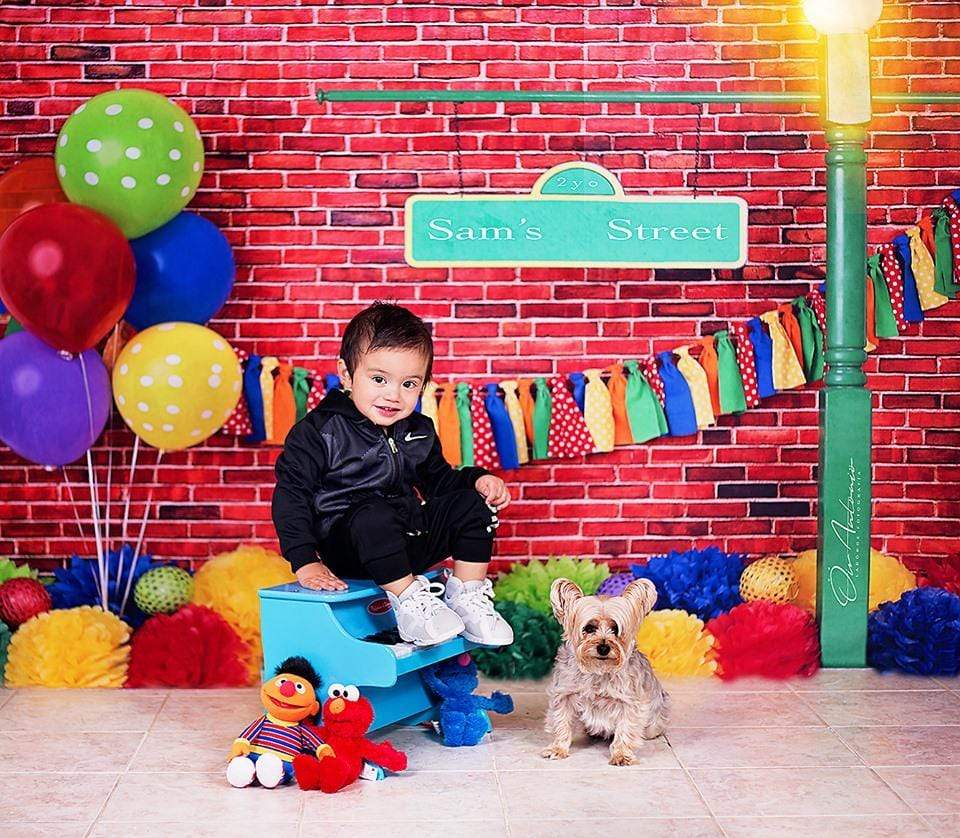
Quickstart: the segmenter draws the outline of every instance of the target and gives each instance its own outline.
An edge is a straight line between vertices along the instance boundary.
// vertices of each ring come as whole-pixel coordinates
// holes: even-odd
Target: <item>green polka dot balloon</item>
[[[60,184],[70,201],[92,208],[111,218],[128,238],[137,238],[163,225],[177,215],[193,197],[203,173],[204,153],[200,134],[190,116],[180,107],[161,95],[141,89],[122,89],[98,95],[79,107],[64,124],[56,141],[55,160]]]
[[[146,614],[172,614],[190,601],[193,593],[193,578],[188,572],[179,567],[165,566],[147,571],[137,581],[134,591],[134,601],[137,607]]]

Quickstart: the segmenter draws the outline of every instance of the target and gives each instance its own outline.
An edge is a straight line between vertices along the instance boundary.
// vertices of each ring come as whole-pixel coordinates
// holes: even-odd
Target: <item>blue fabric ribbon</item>
[[[912,256],[909,239],[906,234],[897,235],[893,240],[902,270],[904,285],[904,316],[907,321],[912,323],[923,322],[924,316],[919,297],[915,276],[912,270]]]
[[[585,410],[585,390],[586,382],[584,374],[580,372],[574,372],[569,375],[569,379],[572,385],[573,395],[575,401],[582,415]]]
[[[505,403],[498,394],[499,385],[495,383],[487,383],[484,402],[491,425],[495,443],[502,468],[507,469],[516,469],[520,466],[515,435]]]
[[[663,352],[658,354],[661,364],[660,372],[664,387],[665,404],[664,409],[671,436],[685,436],[697,433],[697,426],[694,402],[687,382],[674,363],[671,352]]]
[[[264,412],[264,406],[260,381],[262,366],[261,355],[251,354],[247,362],[243,377],[243,395],[247,402],[253,432],[244,439],[249,443],[259,443],[266,439]]]
[[[773,381],[773,340],[766,332],[759,317],[753,317],[748,322],[749,337],[754,350],[758,382],[758,394],[762,399],[777,394]]]

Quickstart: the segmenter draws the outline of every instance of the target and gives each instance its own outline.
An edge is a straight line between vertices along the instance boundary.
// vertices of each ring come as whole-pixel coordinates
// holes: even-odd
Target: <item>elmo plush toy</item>
[[[292,779],[294,757],[305,752],[322,758],[332,752],[318,735],[315,728],[305,722],[314,717],[320,708],[315,694],[320,681],[312,666],[305,658],[297,656],[286,659],[276,668],[276,676],[262,684],[260,697],[266,713],[250,724],[232,744],[227,771],[228,783],[237,788],[251,785],[256,779],[264,787],[273,788]]]
[[[305,790],[319,789],[326,793],[333,793],[354,782],[360,775],[365,760],[396,773],[407,768],[407,755],[396,750],[389,742],[375,743],[364,737],[374,718],[371,702],[360,696],[358,687],[333,684],[328,691],[328,697],[322,712],[323,726],[316,729],[317,736],[333,749],[333,754],[319,759],[309,756],[297,756],[293,762],[296,779],[300,787]]]

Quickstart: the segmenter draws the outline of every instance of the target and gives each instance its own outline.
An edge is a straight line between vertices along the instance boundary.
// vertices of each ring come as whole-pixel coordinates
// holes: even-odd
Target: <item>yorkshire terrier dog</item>
[[[646,579],[635,580],[617,597],[585,596],[576,583],[560,577],[551,586],[551,602],[554,614],[563,628],[564,640],[557,654],[552,684],[548,689],[549,703],[545,726],[554,741],[543,753],[544,758],[563,759],[568,757],[575,729],[579,722],[590,736],[611,739],[610,765],[628,765],[634,763],[634,751],[642,739],[653,739],[662,733],[668,720],[668,697],[654,673],[648,660],[635,646],[636,634],[643,620],[656,603],[657,594],[654,585]]]

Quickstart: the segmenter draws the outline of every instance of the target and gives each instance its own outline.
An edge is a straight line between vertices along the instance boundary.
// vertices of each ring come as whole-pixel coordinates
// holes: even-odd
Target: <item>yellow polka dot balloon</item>
[[[797,574],[790,562],[777,556],[767,556],[747,566],[742,573],[740,580],[740,594],[744,601],[762,600],[783,604],[792,602],[799,592],[799,583]]]
[[[115,362],[112,381],[116,405],[125,422],[143,441],[163,451],[180,450],[202,442],[222,427],[240,399],[242,382],[239,360],[228,342],[210,329],[191,323],[161,323],[137,334],[126,345]]]

